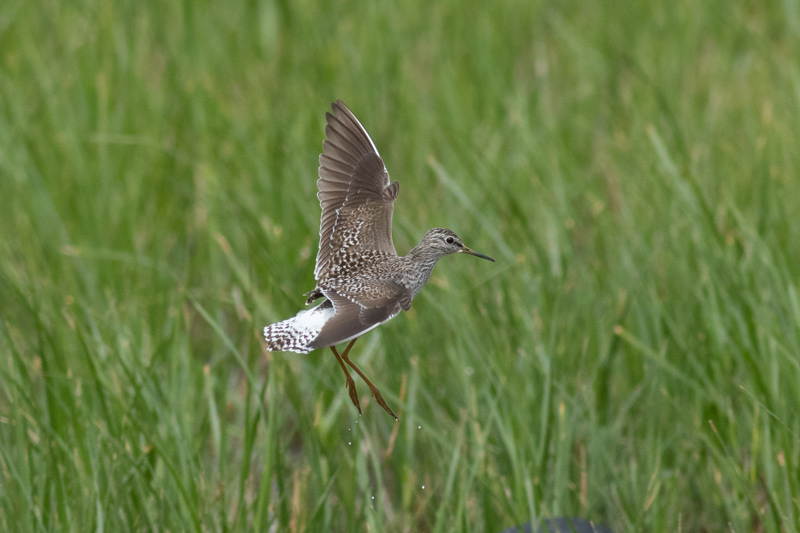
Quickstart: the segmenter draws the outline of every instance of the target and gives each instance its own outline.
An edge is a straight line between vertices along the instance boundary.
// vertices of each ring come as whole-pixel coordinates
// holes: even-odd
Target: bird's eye
[[[447,237],[445,240],[446,243],[449,244],[453,244],[454,242],[454,238],[452,237]]]

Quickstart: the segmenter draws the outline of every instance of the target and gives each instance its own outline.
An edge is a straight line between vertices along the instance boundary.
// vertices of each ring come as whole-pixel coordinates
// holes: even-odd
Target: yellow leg
[[[355,383],[343,361],[335,346],[331,346],[331,348],[346,377],[346,386],[348,387],[351,400],[356,407],[361,416],[361,410],[356,388]],[[355,341],[355,339],[347,346],[345,354],[348,351]]]
[[[349,352],[356,339],[350,342],[345,350],[342,354],[341,357],[366,383],[369,387],[372,394],[375,398],[378,404],[383,408],[396,420],[398,420],[397,416],[387,405],[380,392],[355,364],[349,359]],[[352,392],[351,397],[352,399]]]

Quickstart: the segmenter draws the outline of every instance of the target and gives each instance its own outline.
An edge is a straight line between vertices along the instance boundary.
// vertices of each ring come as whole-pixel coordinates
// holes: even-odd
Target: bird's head
[[[442,228],[433,228],[427,232],[420,243],[419,248],[427,249],[435,253],[440,256],[456,253],[466,253],[472,255],[494,262],[494,259],[479,253],[465,246],[457,234],[448,229]]]

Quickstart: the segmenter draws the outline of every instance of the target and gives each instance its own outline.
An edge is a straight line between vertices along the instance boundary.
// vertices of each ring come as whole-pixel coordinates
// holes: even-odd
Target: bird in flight
[[[454,253],[466,253],[494,262],[492,258],[469,249],[453,231],[435,227],[425,234],[419,244],[404,257],[396,254],[391,235],[393,208],[400,184],[392,182],[377,149],[361,123],[341,100],[337,100],[326,115],[326,137],[319,160],[318,198],[322,208],[319,249],[314,272],[316,287],[308,293],[307,305],[323,297],[323,302],[288,319],[264,327],[268,350],[307,353],[319,348],[330,347],[345,375],[350,398],[361,415],[361,409],[354,381],[347,367],[351,367],[366,383],[378,404],[397,420],[396,415],[386,403],[378,389],[349,358],[350,351],[357,338],[393,318],[402,310],[409,310],[412,301],[426,282],[439,258]],[[335,345],[349,342],[341,355]]]

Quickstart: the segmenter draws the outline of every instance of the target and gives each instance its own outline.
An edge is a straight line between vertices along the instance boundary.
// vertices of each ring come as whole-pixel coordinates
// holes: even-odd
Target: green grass
[[[310,2],[175,2],[8,0],[0,5],[0,529],[6,531],[498,531],[543,516],[583,516],[622,531],[800,531],[800,9],[798,1],[746,3],[680,1],[653,7],[644,2]],[[496,265],[465,256],[445,258],[409,312],[364,337],[353,355],[401,417],[395,424],[359,384],[364,415],[358,418],[331,352],[267,354],[259,340],[262,326],[296,313],[311,287],[319,214],[314,187],[326,109],[336,97],[348,103],[372,135],[401,191],[396,205],[394,241],[403,254],[433,225],[454,228],[468,245],[497,259]]]

